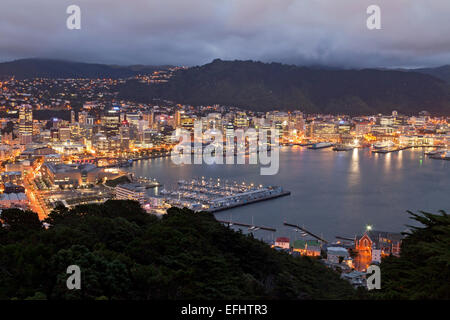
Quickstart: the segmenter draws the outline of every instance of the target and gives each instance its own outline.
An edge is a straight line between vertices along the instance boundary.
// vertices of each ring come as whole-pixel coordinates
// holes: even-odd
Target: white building
[[[381,263],[382,252],[381,249],[372,249],[372,262],[376,262]]]
[[[137,201],[141,204],[144,204],[145,200],[145,187],[140,184],[136,183],[128,183],[130,184],[125,184],[117,185],[115,188],[115,198],[118,200],[133,200]]]
[[[338,264],[340,259],[341,257],[342,259],[342,261],[348,258],[349,255],[348,250],[342,247],[328,247],[327,250],[327,259],[329,262]]]

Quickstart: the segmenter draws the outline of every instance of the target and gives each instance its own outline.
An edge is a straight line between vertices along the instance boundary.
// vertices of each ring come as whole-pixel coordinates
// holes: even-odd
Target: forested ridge
[[[2,219],[8,227],[0,228],[0,299],[212,299],[351,299],[356,297],[356,291],[336,273],[328,269],[317,261],[307,258],[299,258],[275,251],[266,244],[249,236],[234,231],[216,221],[211,213],[195,213],[189,210],[172,209],[160,219],[143,211],[137,202],[112,200],[100,205],[82,205],[70,210],[61,207],[51,213],[46,221],[52,226],[47,229],[43,228],[35,213],[11,209],[2,211]],[[70,265],[79,265],[82,272],[81,290],[68,290],[66,286],[66,268]]]

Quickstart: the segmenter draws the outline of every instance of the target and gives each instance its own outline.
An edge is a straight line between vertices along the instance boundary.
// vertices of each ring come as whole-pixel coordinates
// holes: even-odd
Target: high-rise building
[[[174,123],[175,121],[175,127],[177,128],[181,126],[181,121],[182,115],[184,112],[180,110],[176,110],[174,119],[175,117]]]
[[[236,116],[234,123],[234,125],[238,128],[247,128],[249,125],[249,120],[245,112],[239,112]]]
[[[120,112],[114,108],[109,110],[106,113],[101,116],[101,121],[102,129],[106,136],[111,137],[109,136],[114,136],[119,134],[120,120]]]
[[[78,121],[81,126],[86,125],[87,123],[88,113],[84,111],[78,113]]]
[[[20,143],[25,145],[32,142],[33,128],[33,124],[32,107],[29,105],[22,105],[19,110],[19,131]]]
[[[59,128],[59,140],[63,142],[66,142],[71,139],[71,129],[68,127],[63,127]]]
[[[154,120],[154,113],[153,111],[150,111],[143,113],[143,119],[148,123],[148,127],[151,128],[153,128]]]
[[[119,132],[120,130],[120,148],[123,150],[129,150],[130,146],[130,127],[125,125],[123,125],[122,127],[121,125]]]
[[[72,124],[76,122],[75,112],[73,109],[71,112],[71,122]]]

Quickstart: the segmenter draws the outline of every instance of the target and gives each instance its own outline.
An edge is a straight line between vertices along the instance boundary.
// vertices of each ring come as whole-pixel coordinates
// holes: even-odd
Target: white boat
[[[354,146],[349,145],[339,144],[340,145],[336,145],[333,149],[335,151],[350,151],[354,149]]]
[[[379,149],[392,148],[395,144],[391,141],[384,141],[382,142],[378,142],[373,144],[373,147],[377,149]]]
[[[431,155],[429,156],[437,155],[441,154],[445,152],[444,150],[435,150],[431,151],[425,152],[426,155]]]
[[[318,142],[320,143],[316,143],[309,147],[307,148],[312,149],[319,149],[328,148],[333,146],[333,144],[329,142]]]

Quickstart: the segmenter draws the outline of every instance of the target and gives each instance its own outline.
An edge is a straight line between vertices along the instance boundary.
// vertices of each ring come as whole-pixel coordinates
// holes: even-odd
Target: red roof
[[[278,237],[276,240],[276,242],[290,242],[290,239],[286,237]]]

